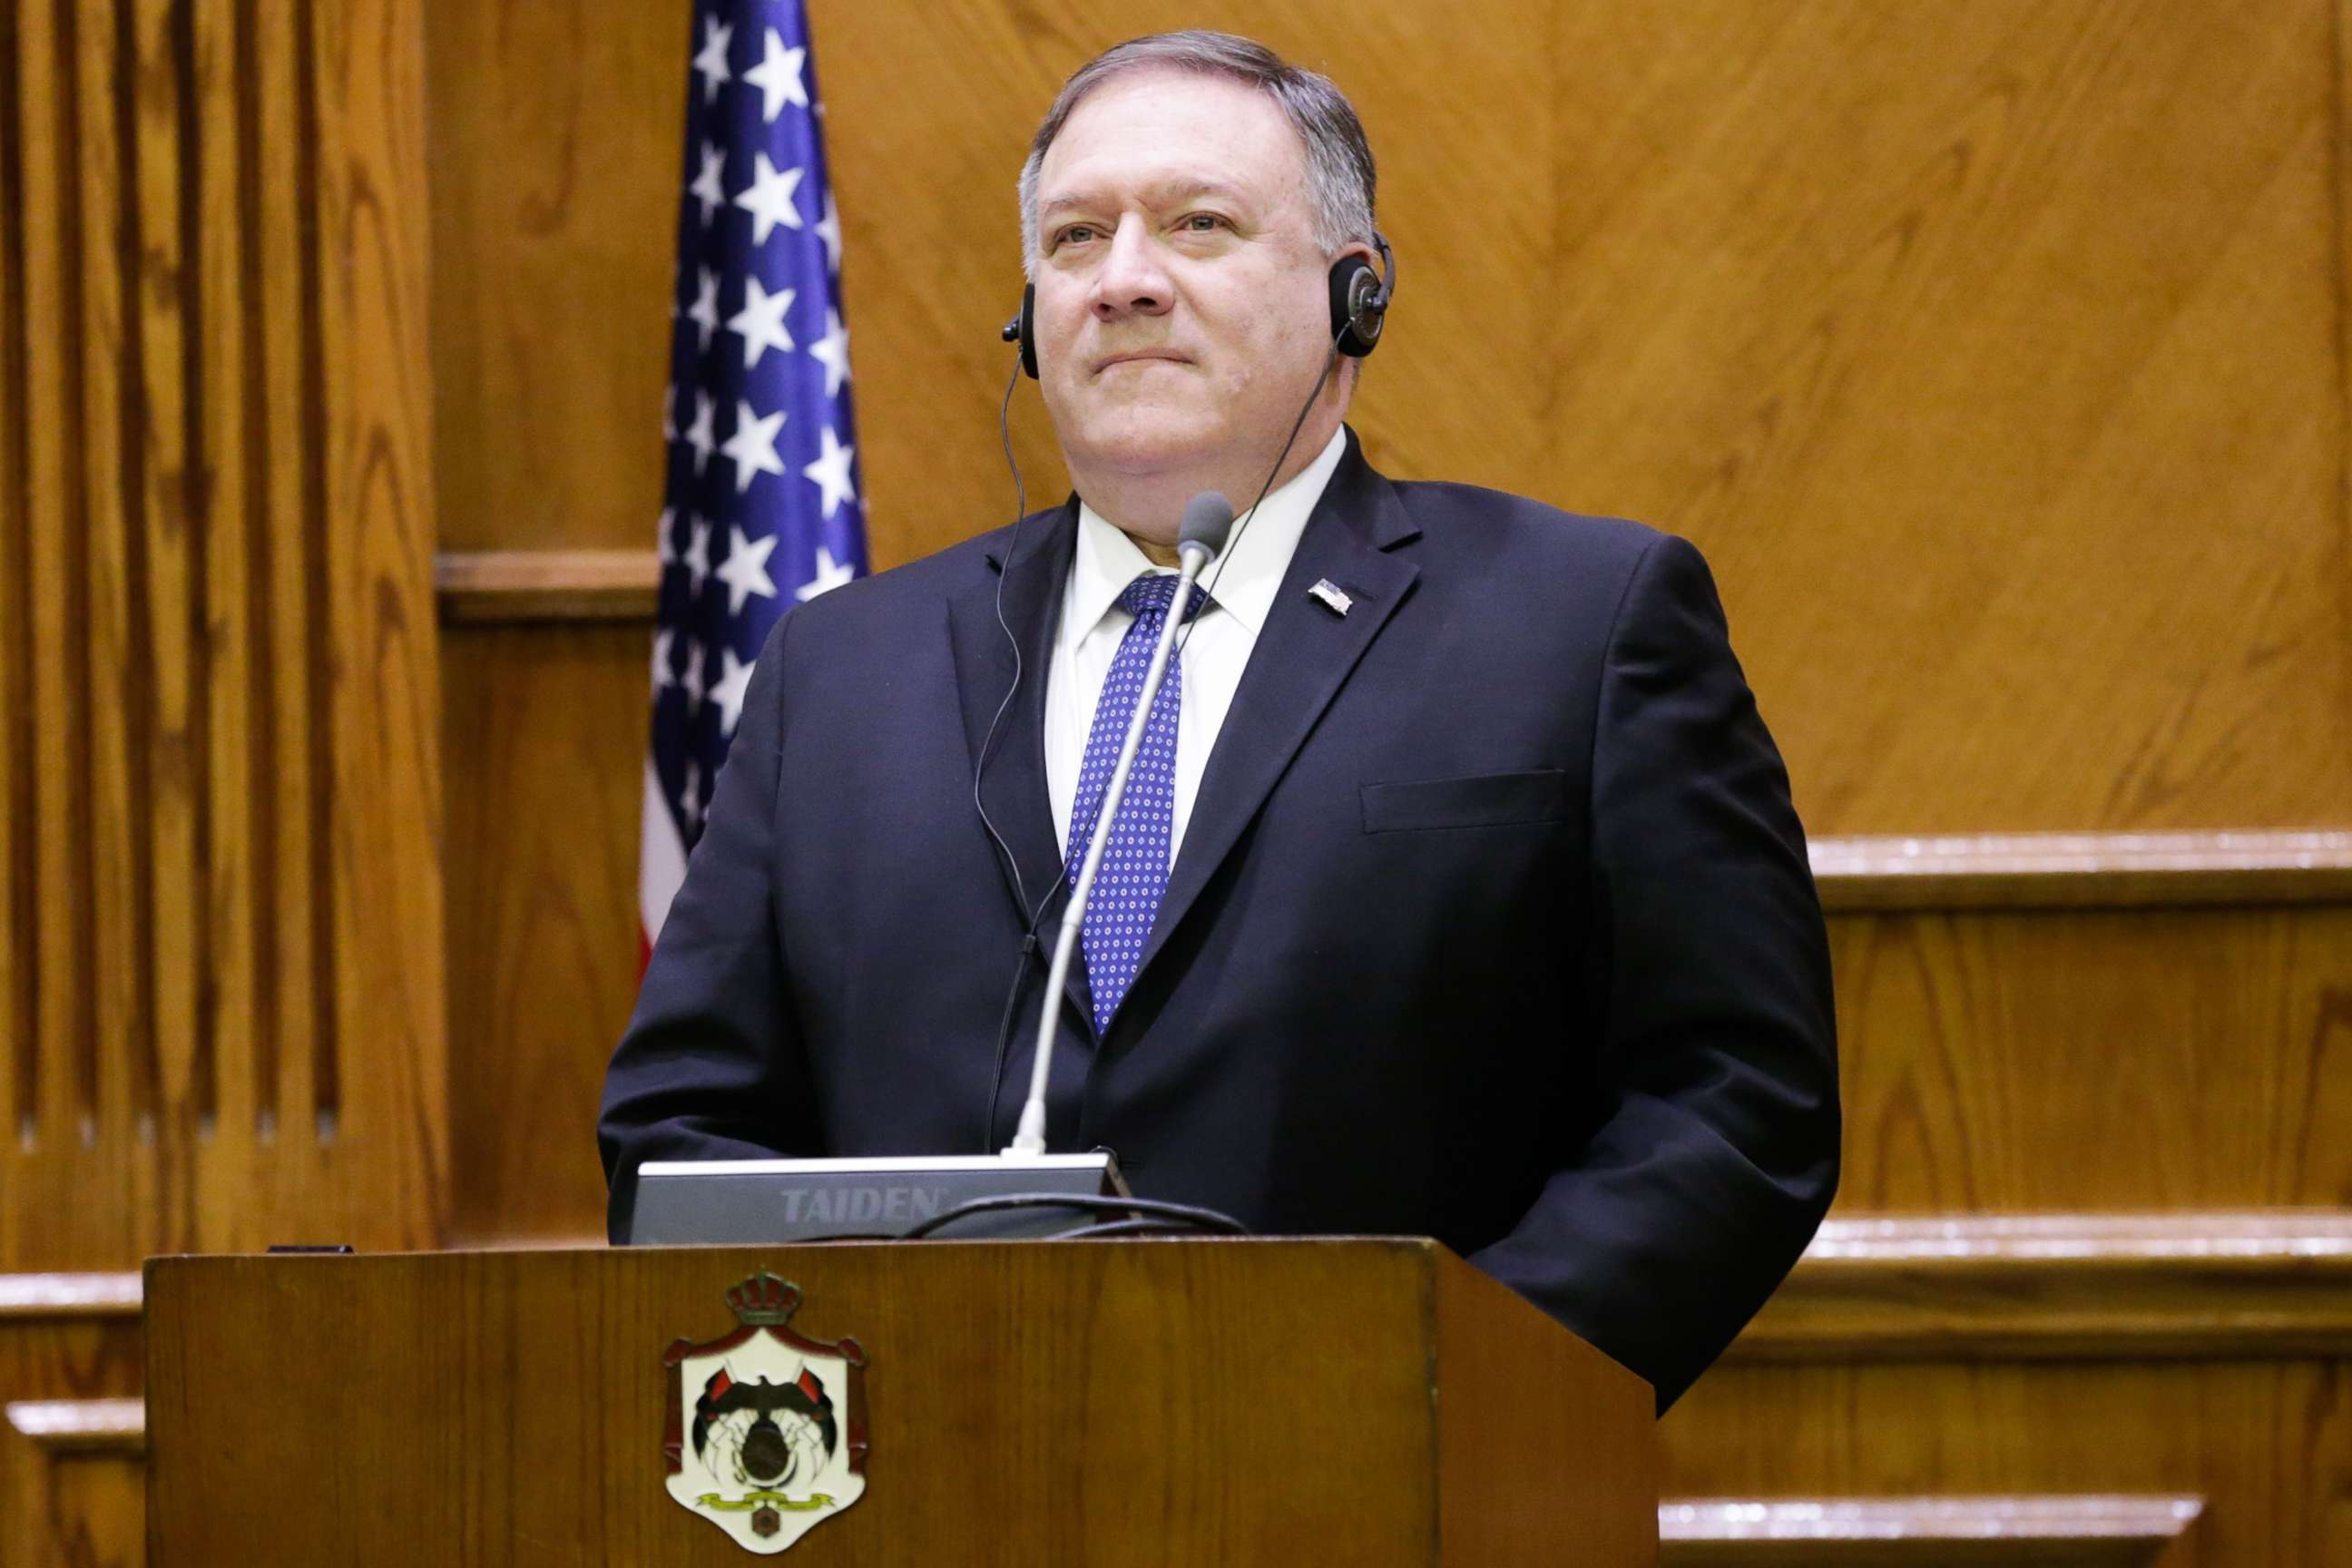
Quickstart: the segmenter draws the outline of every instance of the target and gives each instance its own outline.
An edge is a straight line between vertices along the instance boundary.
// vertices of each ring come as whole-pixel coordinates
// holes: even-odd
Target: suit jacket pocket
[[[1559,821],[1568,815],[1569,796],[1566,773],[1559,770],[1538,770],[1440,779],[1362,784],[1360,790],[1364,830],[1369,833],[1488,826]]]

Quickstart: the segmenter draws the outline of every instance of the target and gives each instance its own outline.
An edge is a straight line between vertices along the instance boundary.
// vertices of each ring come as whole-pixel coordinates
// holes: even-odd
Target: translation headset
[[[1360,359],[1370,354],[1378,343],[1395,289],[1396,264],[1386,239],[1376,233],[1372,239],[1381,257],[1381,268],[1376,272],[1367,257],[1354,253],[1335,263],[1329,272],[1330,330],[1339,353]],[[1032,380],[1039,378],[1034,333],[1034,284],[1024,286],[1019,310],[1001,330],[1003,342],[1019,344],[1021,370]]]

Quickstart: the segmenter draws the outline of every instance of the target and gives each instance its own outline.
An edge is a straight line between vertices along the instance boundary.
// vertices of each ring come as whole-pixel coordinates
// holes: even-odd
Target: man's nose
[[[1172,287],[1142,217],[1132,213],[1122,217],[1115,230],[1097,279],[1091,306],[1098,321],[1108,322],[1129,314],[1163,314],[1172,303]]]

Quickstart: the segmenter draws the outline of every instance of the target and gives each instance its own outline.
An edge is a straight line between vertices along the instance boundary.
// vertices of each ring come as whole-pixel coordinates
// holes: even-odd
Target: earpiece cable
[[[1322,395],[1340,355],[1340,342],[1348,329],[1344,325],[1335,338],[1312,391],[1301,407],[1284,444],[1250,508],[1242,515],[1225,549],[1220,553],[1202,590],[1213,599],[1214,586],[1227,562],[1232,558],[1293,447],[1306,418]],[[1175,647],[1175,654],[1180,656],[1199,624],[1197,618],[1185,621]]]
[[[1003,600],[1004,584],[1013,566],[1021,531],[1025,519],[1025,487],[1010,438],[1009,409],[1024,367],[1017,351],[1000,408],[1000,434],[1004,456],[1016,488],[1016,511],[994,595],[995,615],[1013,658],[1013,677],[992,719],[975,763],[972,789],[975,808],[988,834],[1012,872],[1020,908],[1031,910],[1028,925],[1033,934],[1045,909],[1067,875],[1056,879],[1034,907],[1029,903],[1019,861],[986,811],[981,784],[1000,729],[1023,680],[1024,664],[1022,648],[1005,616]]]

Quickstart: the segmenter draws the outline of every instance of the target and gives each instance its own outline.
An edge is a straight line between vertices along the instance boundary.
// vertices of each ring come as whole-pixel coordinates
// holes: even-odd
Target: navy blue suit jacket
[[[1366,465],[1352,437],[1290,565],[1212,753],[1138,979],[1101,1038],[1079,974],[1063,1000],[1047,1123],[1054,1149],[1114,1148],[1139,1194],[1213,1205],[1267,1233],[1424,1233],[1444,1242],[1655,1384],[1662,1409],[1721,1351],[1783,1276],[1813,1232],[1836,1184],[1839,1126],[1826,935],[1783,768],[1732,653],[1711,577],[1693,546],[1628,521],[1570,516],[1513,496],[1448,484],[1392,484]],[[1027,1079],[1043,963],[993,1107],[994,1040],[1028,919],[973,805],[972,771],[1014,669],[995,607],[999,586],[1024,671],[985,769],[982,793],[1034,900],[1058,878],[1042,742],[1045,679],[1076,527],[1075,503],[1030,518],[1009,561],[1007,530],[833,592],[788,614],[759,659],[730,758],[609,1074],[600,1133],[618,1217],[644,1159],[982,1152],[1007,1141]],[[1343,617],[1307,593],[1326,577],[1354,601]]]

